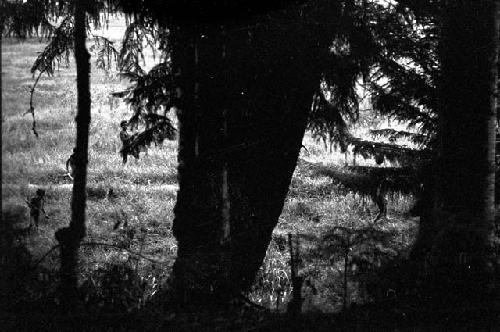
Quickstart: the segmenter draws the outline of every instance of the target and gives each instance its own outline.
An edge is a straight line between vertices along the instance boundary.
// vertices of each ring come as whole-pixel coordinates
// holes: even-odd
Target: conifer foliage
[[[160,46],[164,45],[164,39],[167,32],[161,29],[145,29],[137,23],[133,23],[128,27],[124,37],[123,46],[119,56],[119,66],[121,70],[121,75],[130,80],[130,86],[126,90],[113,93],[114,97],[122,98],[130,107],[133,113],[129,121],[130,127],[138,127],[139,123],[144,123],[144,130],[133,138],[130,143],[130,147],[144,148],[152,144],[161,145],[165,139],[172,140],[176,138],[176,131],[168,114],[174,105],[173,98],[175,87],[170,63],[168,59],[168,53],[160,48],[160,62],[147,72],[141,68],[140,59],[144,61],[143,48],[143,39],[154,49],[158,41]]]
[[[355,154],[359,153],[364,157],[382,158],[392,162],[397,161],[405,165],[411,160],[427,163],[430,157],[428,150],[435,148],[437,127],[437,95],[436,86],[439,75],[439,66],[437,55],[436,5],[428,3],[424,6],[410,1],[387,3],[366,1],[362,6],[354,7],[349,18],[344,37],[333,42],[322,91],[312,109],[309,120],[309,126],[314,136],[321,139],[326,143],[339,145],[344,153],[350,144]],[[373,139],[388,138],[390,143],[382,143],[353,137],[349,130],[349,124],[357,119],[358,103],[365,100],[373,107],[372,113],[379,114],[408,124],[412,131],[397,131],[392,129],[370,130]],[[400,138],[407,138],[417,146],[417,150],[402,147],[393,143]],[[342,86],[332,86],[329,82],[344,82]],[[420,8],[426,8],[426,15],[421,14]],[[363,89],[363,98],[357,93]],[[340,96],[351,96],[347,100]],[[424,149],[423,154],[417,151]]]

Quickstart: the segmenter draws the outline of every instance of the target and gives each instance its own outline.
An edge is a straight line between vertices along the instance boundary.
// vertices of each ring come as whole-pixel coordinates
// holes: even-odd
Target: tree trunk
[[[280,26],[273,26],[268,22],[250,29],[228,29],[218,26],[185,26],[172,30],[174,72],[178,79],[178,114],[180,125],[178,160],[179,185],[173,230],[178,243],[178,253],[171,279],[177,303],[205,305],[209,303],[225,303],[250,287],[261,265],[284,202],[299,153],[313,94],[319,83],[319,71],[310,65],[310,57],[322,46],[304,32],[296,16],[279,22]],[[229,228],[224,220],[229,216]],[[226,237],[230,241],[220,241]]]
[[[434,262],[435,291],[447,294],[440,298],[444,300],[457,297],[467,301],[477,300],[484,301],[483,297],[495,283],[493,270],[491,270],[494,222],[495,218],[494,200],[495,180],[495,141],[498,41],[498,0],[465,1],[449,0],[444,2],[441,47],[440,51],[442,71],[440,86],[441,105],[440,114],[440,134],[439,177],[437,190],[441,220],[437,220],[437,234],[432,242],[431,255]]]
[[[71,306],[76,298],[77,284],[76,270],[78,262],[78,250],[81,239],[85,236],[85,225],[86,189],[88,154],[88,139],[91,116],[90,75],[90,56],[86,47],[86,14],[85,10],[86,2],[82,0],[75,0],[75,23],[74,32],[75,54],[77,73],[77,87],[76,146],[76,167],[73,187],[71,207],[72,212],[70,226],[56,231],[56,238],[61,246],[61,265],[60,269],[62,298],[64,310],[71,310]]]
[[[2,76],[3,78],[2,69],[2,55],[3,29],[3,22],[0,22],[1,23],[0,32],[0,96],[2,96],[3,96],[2,91]],[[0,97],[0,115],[3,114],[2,111],[2,98]]]

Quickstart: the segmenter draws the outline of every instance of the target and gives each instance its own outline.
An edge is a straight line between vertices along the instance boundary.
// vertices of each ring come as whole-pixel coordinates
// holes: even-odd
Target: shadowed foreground
[[[337,314],[325,314],[313,313],[297,315],[278,314],[249,308],[213,313],[163,313],[146,310],[141,312],[121,315],[78,315],[60,316],[36,314],[30,315],[6,316],[0,316],[0,325],[3,331],[30,331],[34,329],[38,331],[179,331],[331,331],[335,330],[348,331],[496,331],[499,326],[498,315],[499,311],[479,307],[473,308],[449,308],[445,310],[437,311],[430,307],[422,307],[418,309],[389,309],[389,306],[379,305],[372,305],[360,307],[354,307],[345,312]]]

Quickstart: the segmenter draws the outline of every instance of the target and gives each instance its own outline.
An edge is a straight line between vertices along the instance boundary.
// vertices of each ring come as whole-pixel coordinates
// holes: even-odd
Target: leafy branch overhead
[[[24,38],[32,36],[36,36],[40,38],[47,38],[51,36],[54,30],[54,25],[50,23],[51,19],[60,15],[60,10],[59,6],[47,6],[47,1],[41,0],[34,0],[30,1],[1,1],[0,6],[0,29],[1,33],[11,37]]]

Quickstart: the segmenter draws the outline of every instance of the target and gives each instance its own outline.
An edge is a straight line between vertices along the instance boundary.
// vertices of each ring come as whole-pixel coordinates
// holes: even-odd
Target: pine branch
[[[30,100],[29,104],[30,106],[28,110],[23,114],[23,116],[30,113],[31,114],[33,119],[32,124],[32,130],[36,138],[39,138],[39,134],[36,130],[36,128],[35,109],[33,105],[33,98],[35,90],[36,87],[43,72],[39,72],[39,73],[35,81],[30,89]]]
[[[415,133],[406,131],[399,131],[389,128],[385,129],[370,129],[370,135],[374,138],[379,138],[383,137],[389,139],[389,141],[393,142],[399,139],[403,138],[411,140],[414,143],[421,146],[425,146],[426,142],[430,139],[426,134]]]
[[[317,174],[330,177],[333,183],[339,185],[338,189],[347,192],[353,192],[363,196],[370,197],[381,186],[382,191],[388,193],[392,193],[413,194],[417,193],[420,187],[420,179],[417,172],[413,168],[407,167],[387,167],[355,166],[351,166],[346,168],[339,168],[329,167],[331,168],[320,167],[316,172]]]
[[[174,105],[171,97],[173,94],[174,84],[169,63],[163,62],[153,67],[148,73],[136,73],[130,72],[122,76],[125,76],[131,79],[132,85],[127,89],[129,92],[123,100],[132,107],[134,114],[147,113],[155,113],[160,109],[168,110]],[[139,118],[137,114],[135,118]]]
[[[162,54],[161,60],[165,62],[168,52],[167,43],[168,31],[149,18],[144,17],[140,20],[136,19],[135,21],[128,24],[122,42],[122,48],[118,57],[119,62],[118,64],[121,72],[139,74],[137,75],[145,74],[140,62],[144,65],[145,63],[144,49],[147,47],[153,52],[153,57],[156,57],[156,53],[157,45]]]
[[[41,77],[44,73],[51,77],[54,73],[55,64],[60,62],[63,58],[69,65],[70,52],[74,51],[74,38],[73,34],[74,26],[74,19],[72,15],[67,15],[58,26],[51,31],[52,35],[50,41],[36,59],[30,70],[34,74],[38,71],[38,75],[30,90],[30,105],[29,109],[25,114],[31,113],[33,118],[32,131],[38,139],[39,135],[36,130],[35,109],[33,101],[34,93]],[[118,53],[114,47],[112,42],[106,38],[94,35],[94,44],[91,49],[99,49],[97,60],[97,64],[98,68],[109,69],[113,58],[116,61]]]
[[[38,56],[31,69],[31,73],[38,71],[42,73],[47,73],[50,77],[54,72],[54,64],[64,58],[68,64],[69,62],[70,51],[74,50],[73,29],[73,16],[66,16],[59,26],[55,29],[50,42]]]
[[[386,159],[392,162],[397,161],[401,162],[403,161],[408,162],[409,159],[414,161],[423,158],[425,153],[421,150],[409,148],[394,144],[390,144],[372,141],[368,141],[353,137],[349,140],[349,144],[354,146],[352,153],[359,154],[365,158],[369,158],[377,156],[382,156]]]
[[[6,35],[10,37],[15,37],[23,39],[33,36],[37,36],[40,38],[49,38],[55,29],[50,22],[49,17],[60,17],[62,12],[59,8],[64,6],[56,6],[55,1],[32,0],[26,1],[0,1],[0,11],[3,15],[0,15],[0,30]]]
[[[97,68],[101,69],[105,71],[109,71],[111,67],[111,63],[114,61],[118,68],[118,59],[119,53],[114,46],[114,44],[112,41],[105,37],[93,34],[91,34],[94,40],[94,44],[90,47],[89,51],[97,53],[96,64]]]
[[[130,143],[123,147],[120,152],[130,154],[135,150],[139,151],[150,146],[153,142],[157,145],[161,145],[165,139],[171,140],[175,139],[176,135],[176,128],[172,124],[169,118],[165,116],[154,114],[156,118],[155,124],[141,132],[142,133],[135,134],[130,138]]]
[[[327,101],[322,91],[318,91],[315,96],[309,118],[308,127],[312,134],[313,138],[322,140],[324,142],[325,146],[335,144],[335,145],[339,144],[342,151],[346,151],[347,147],[346,143],[350,136],[347,125],[341,113],[340,109],[336,107],[333,103]]]

